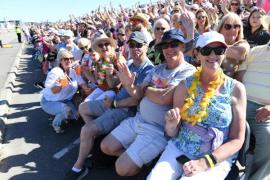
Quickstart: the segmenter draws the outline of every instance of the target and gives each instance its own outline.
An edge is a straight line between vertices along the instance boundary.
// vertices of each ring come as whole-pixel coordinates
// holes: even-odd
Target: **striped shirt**
[[[241,66],[239,70],[246,70],[246,72],[243,78],[243,82],[245,86],[246,87],[248,100],[264,105],[266,105],[270,104],[270,50],[270,46],[268,45],[261,45],[263,46],[258,46],[253,48],[250,53],[247,59]]]

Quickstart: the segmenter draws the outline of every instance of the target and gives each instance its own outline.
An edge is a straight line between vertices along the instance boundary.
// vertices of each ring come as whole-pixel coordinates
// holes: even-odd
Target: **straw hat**
[[[103,41],[108,42],[112,45],[111,46],[115,48],[116,47],[116,43],[114,39],[110,38],[103,32],[98,31],[95,36],[93,41],[92,46],[93,50],[98,51],[98,44],[101,42],[105,42]]]
[[[148,19],[149,19],[147,15],[142,13],[138,13],[136,14],[128,20],[132,21],[137,20],[143,21],[142,22],[144,26],[145,27],[149,27],[150,24],[149,23]]]

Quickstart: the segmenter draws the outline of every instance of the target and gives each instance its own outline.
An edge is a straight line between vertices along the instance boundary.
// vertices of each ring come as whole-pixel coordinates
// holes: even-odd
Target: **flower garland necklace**
[[[216,91],[219,86],[223,84],[225,77],[222,70],[220,68],[219,70],[217,78],[209,83],[207,87],[207,91],[204,94],[199,104],[201,110],[196,114],[190,115],[188,113],[188,109],[194,105],[194,101],[196,96],[197,96],[197,89],[198,85],[201,85],[200,78],[201,73],[202,69],[201,67],[197,67],[198,71],[197,71],[192,75],[194,75],[194,79],[193,79],[190,87],[188,90],[188,94],[189,96],[185,99],[185,103],[181,109],[180,110],[180,114],[182,119],[193,125],[201,121],[208,116],[208,114],[206,110],[210,103],[210,99],[216,94]]]

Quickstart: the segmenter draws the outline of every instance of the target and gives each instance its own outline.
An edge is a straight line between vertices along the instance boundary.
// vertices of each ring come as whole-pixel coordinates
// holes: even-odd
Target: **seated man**
[[[120,123],[124,119],[133,115],[132,108],[138,104],[138,100],[130,96],[127,91],[123,85],[113,100],[107,98],[103,100],[100,100],[84,102],[79,106],[79,112],[86,124],[82,127],[80,139],[80,148],[78,158],[72,169],[72,171],[67,174],[66,179],[76,179],[79,177],[81,178],[87,174],[88,170],[83,166],[84,162],[92,148],[95,137],[104,134],[108,133]],[[134,82],[135,85],[140,85],[145,77],[148,73],[153,67],[153,65],[146,55],[147,49],[147,40],[143,33],[137,31],[132,33],[128,41],[128,43],[130,50],[130,54],[132,59],[130,64],[128,67],[130,71],[137,75],[136,76]],[[98,118],[92,120],[92,116],[97,116]],[[111,79],[117,79],[115,77]]]
[[[237,78],[243,82],[246,88],[247,92],[247,120],[251,128],[252,133],[255,135],[256,141],[255,148],[254,161],[252,165],[252,170],[251,175],[249,179],[252,180],[265,179],[269,178],[270,172],[270,92],[270,42],[266,45],[254,47],[251,51],[246,62],[241,65],[239,74]]]
[[[101,148],[104,153],[111,155],[120,156],[116,162],[116,170],[119,175],[124,176],[132,176],[139,172],[140,168],[145,164],[149,162],[159,155],[163,150],[167,143],[167,140],[164,136],[164,118],[165,112],[171,108],[174,89],[182,79],[183,80],[194,72],[195,68],[184,60],[185,45],[187,42],[179,30],[170,30],[165,32],[159,44],[157,44],[157,49],[162,50],[166,60],[166,64],[161,64],[155,67],[147,76],[141,86],[137,86],[133,83],[134,79],[134,75],[128,71],[128,69],[125,64],[119,64],[119,76],[122,83],[128,91],[131,96],[139,100],[142,98],[140,105],[140,112],[137,113],[135,117],[132,117],[125,120],[104,139],[101,144]]]

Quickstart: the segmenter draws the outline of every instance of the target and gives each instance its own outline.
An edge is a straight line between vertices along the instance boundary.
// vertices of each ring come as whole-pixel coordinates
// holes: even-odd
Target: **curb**
[[[18,66],[20,61],[20,57],[25,46],[24,42],[20,47],[15,59],[8,74],[6,81],[4,85],[0,91],[0,145],[3,143],[6,129],[5,126],[5,122],[6,118],[9,108],[9,103],[12,97],[13,91],[12,93],[13,87],[13,85],[15,81],[18,69]]]

